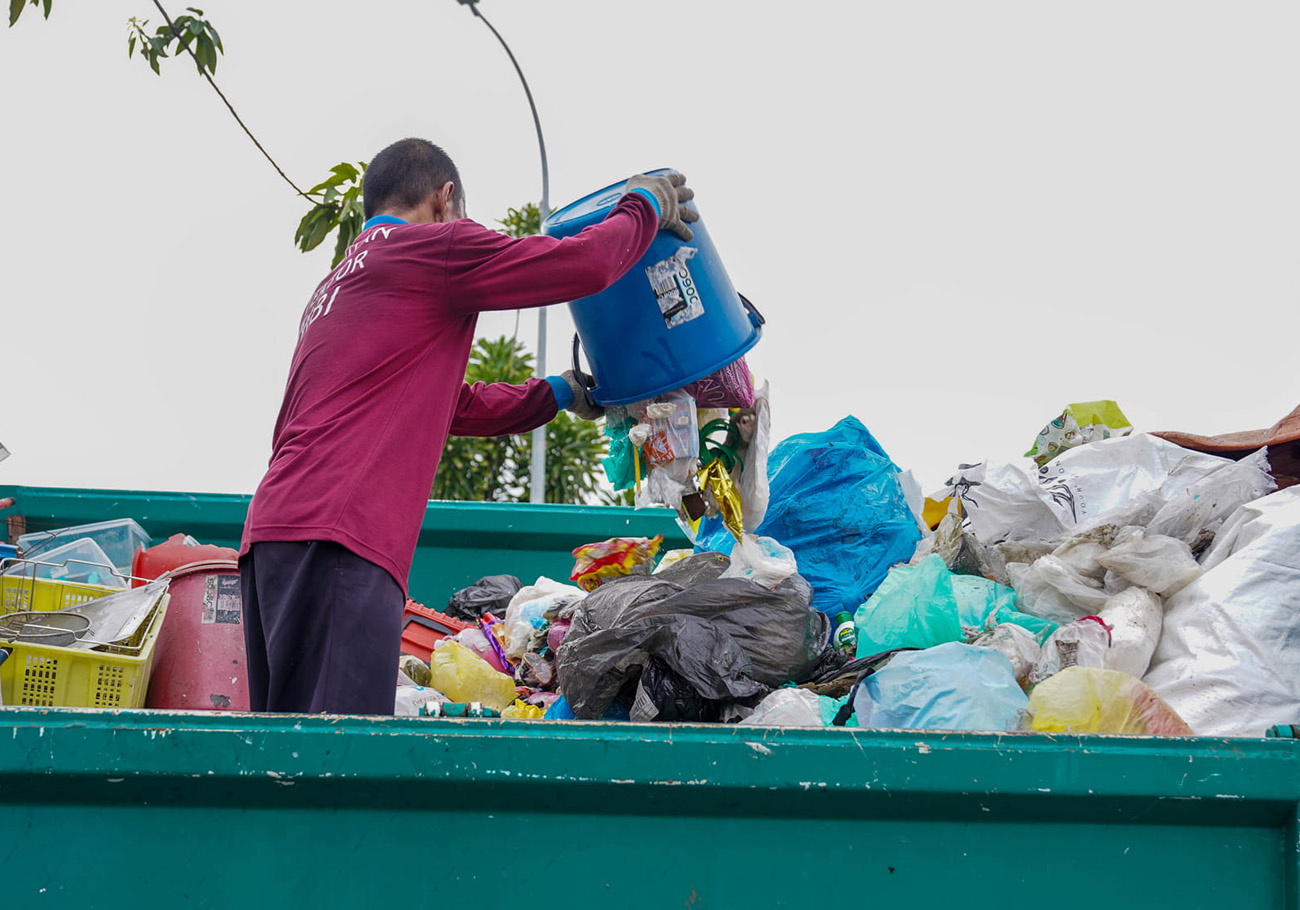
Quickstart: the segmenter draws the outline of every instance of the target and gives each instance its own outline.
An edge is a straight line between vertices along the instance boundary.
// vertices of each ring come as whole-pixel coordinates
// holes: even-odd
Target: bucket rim
[[[599,220],[625,195],[628,177],[587,194],[553,211],[542,221],[541,232],[546,235],[548,227],[557,228],[586,219]],[[620,190],[617,197],[608,205],[570,216],[566,214],[580,208],[591,201]],[[674,172],[676,168],[664,167],[640,172],[648,176],[660,176]]]
[[[590,392],[600,406],[619,406],[647,400],[675,391],[714,373],[735,362],[756,346],[762,335],[762,325],[754,325],[750,334],[734,353],[728,355],[713,365],[698,372],[690,378],[683,381],[675,380],[671,383],[644,394],[639,393],[635,395],[616,398],[602,398],[600,385],[595,387]]]

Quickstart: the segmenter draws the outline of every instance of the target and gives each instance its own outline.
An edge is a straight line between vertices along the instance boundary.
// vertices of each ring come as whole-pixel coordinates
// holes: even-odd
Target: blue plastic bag
[[[800,571],[814,589],[813,606],[832,617],[841,611],[853,611],[883,580],[892,564],[910,559],[921,534],[896,477],[900,472],[864,425],[851,415],[826,432],[795,435],[783,441],[770,453],[768,467],[770,499],[765,519],[756,534],[773,538],[793,551]],[[704,522],[697,537],[697,550],[730,553],[735,540],[717,518]]]
[[[931,554],[914,566],[895,566],[867,602],[858,607],[854,617],[857,634],[856,657],[864,657],[901,647],[928,648],[948,642],[964,641],[967,637],[966,630],[983,630],[1001,623],[1013,623],[1023,627],[1043,641],[1057,628],[1055,623],[1017,611],[1015,590],[981,577],[952,573],[938,554]]]
[[[1029,700],[1018,684],[1010,660],[998,650],[950,642],[922,651],[906,652],[893,657],[885,667],[863,680],[853,704],[861,728],[935,730],[1004,731],[1017,729]]]

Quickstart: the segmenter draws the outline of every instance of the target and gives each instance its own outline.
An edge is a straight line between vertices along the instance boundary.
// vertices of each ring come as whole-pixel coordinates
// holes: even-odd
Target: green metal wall
[[[445,606],[450,594],[488,574],[514,574],[527,584],[542,575],[566,581],[574,565],[570,550],[582,544],[615,536],[650,536],[663,533],[666,548],[689,546],[669,511],[606,507],[488,503],[429,502],[410,575],[411,596],[435,610]],[[237,547],[251,497],[246,495],[0,486],[0,498],[14,497],[15,506],[0,512],[0,517],[22,515],[31,531],[126,517],[136,520],[158,542],[175,533],[188,533],[205,543]]]
[[[1156,908],[1297,908],[1298,754],[1292,741],[1244,741],[601,724],[78,712],[14,709],[4,715],[13,729],[0,736],[0,802],[9,830],[4,886],[14,906],[242,906],[491,907],[504,905],[643,908],[767,907]]]

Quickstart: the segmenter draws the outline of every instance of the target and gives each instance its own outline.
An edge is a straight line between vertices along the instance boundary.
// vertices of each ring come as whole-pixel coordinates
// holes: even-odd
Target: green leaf
[[[151,68],[155,74],[160,75],[160,69],[157,56],[151,56],[149,61]]]
[[[131,58],[134,52],[136,41],[136,37],[134,34],[130,34],[128,42],[128,57]]]
[[[193,13],[197,16],[201,17],[204,15],[203,10],[193,7],[188,7],[187,10]]]
[[[217,49],[224,54],[224,49],[219,35],[214,26],[210,23],[206,23],[206,28],[212,39]]]
[[[201,34],[196,43],[195,52],[197,58],[201,65],[201,69],[205,68],[210,73],[215,72],[216,64],[216,55],[215,50],[211,42],[205,34]]]
[[[21,15],[24,9],[27,4],[28,0],[10,0],[9,5],[9,26],[12,27]]]
[[[51,12],[52,6],[52,0],[44,0],[43,9],[45,19],[48,20]],[[35,2],[32,3],[35,5]]]

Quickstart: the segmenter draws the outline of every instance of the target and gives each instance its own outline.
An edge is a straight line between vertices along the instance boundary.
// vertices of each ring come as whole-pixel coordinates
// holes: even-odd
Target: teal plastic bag
[[[609,441],[609,454],[602,462],[607,478],[616,491],[622,491],[634,487],[636,482],[636,467],[632,444],[628,438],[629,432],[638,422],[621,409],[609,409],[604,434]]]
[[[914,566],[895,566],[868,601],[857,609],[854,620],[857,631],[857,657],[865,657],[897,648],[928,648],[945,643],[966,641],[968,629],[982,631],[1002,622],[1020,625],[1044,641],[1056,628],[1055,623],[1017,611],[1015,590],[977,576],[954,575],[938,554],[931,554]]]

